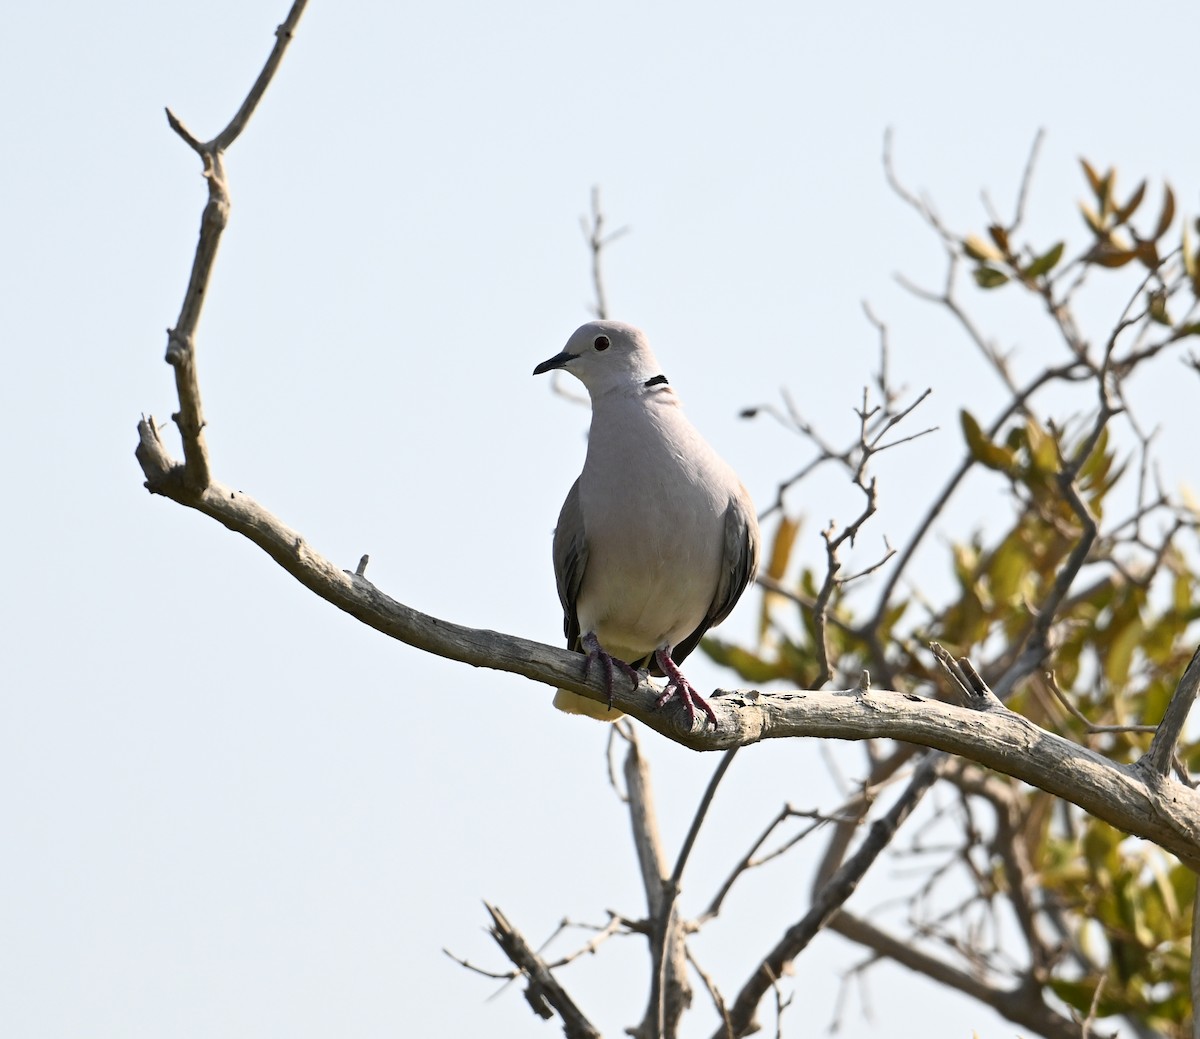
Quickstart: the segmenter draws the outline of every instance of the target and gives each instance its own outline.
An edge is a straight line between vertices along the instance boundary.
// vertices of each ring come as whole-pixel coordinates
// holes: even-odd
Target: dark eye
[[[610,343],[609,338],[604,335],[598,335],[594,341],[594,346],[597,351],[604,351],[609,347]]]

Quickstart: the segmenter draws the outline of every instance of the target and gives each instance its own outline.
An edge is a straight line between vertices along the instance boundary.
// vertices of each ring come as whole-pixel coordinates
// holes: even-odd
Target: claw
[[[586,652],[584,671],[585,679],[589,676],[593,663],[599,660],[603,667],[605,678],[605,687],[608,694],[608,708],[613,709],[614,677],[614,668],[620,669],[631,681],[635,690],[640,682],[637,671],[628,663],[612,656],[603,649],[594,633],[588,633],[581,638],[582,645]]]
[[[712,708],[686,679],[672,659],[669,650],[660,648],[655,652],[655,658],[660,668],[669,681],[665,690],[654,704],[654,709],[659,709],[673,696],[677,696],[682,700],[687,712],[689,728],[693,725],[695,718],[695,710],[697,706],[703,710],[714,729],[718,728],[717,718]]]

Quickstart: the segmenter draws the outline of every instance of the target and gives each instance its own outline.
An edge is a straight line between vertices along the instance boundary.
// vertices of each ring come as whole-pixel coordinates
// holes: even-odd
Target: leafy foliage
[[[839,577],[826,603],[817,600],[826,578],[820,565],[796,561],[803,546],[798,519],[780,518],[769,555],[757,646],[742,648],[707,639],[708,653],[755,685],[775,678],[803,688],[815,682],[827,657],[842,685],[853,685],[864,668],[893,688],[936,692],[940,679],[927,647],[932,639],[971,659],[1012,709],[1117,761],[1130,764],[1144,752],[1195,646],[1200,604],[1200,571],[1193,556],[1196,513],[1160,489],[1148,490],[1152,446],[1135,421],[1119,427],[1113,419],[1129,408],[1122,391],[1130,375],[1199,330],[1200,253],[1188,228],[1177,229],[1174,192],[1164,184],[1158,208],[1145,220],[1146,181],[1122,198],[1113,171],[1082,163],[1088,197],[1079,205],[1090,240],[1069,260],[1066,241],[1017,247],[1020,212],[1009,227],[993,221],[982,234],[954,235],[922,204],[907,196],[948,246],[952,273],[965,262],[978,289],[989,293],[1011,284],[1041,299],[1064,348],[1064,361],[1020,388],[1002,357],[985,346],[952,293],[925,297],[949,307],[1013,397],[990,424],[963,409],[964,462],[946,484],[946,500],[966,494],[966,477],[991,479],[1007,489],[1008,508],[993,510],[991,527],[952,533],[944,564],[952,576],[951,591],[935,604],[903,589],[899,578],[913,552],[853,583]],[[962,802],[990,805],[996,818],[989,832],[964,808],[964,873],[974,892],[957,910],[958,937],[945,939],[970,973],[1016,977],[1082,1018],[1118,1015],[1165,1036],[1190,1035],[1189,946],[1196,878],[1176,860],[1045,794],[987,775],[993,797],[984,796],[983,771],[967,765],[953,774]],[[1078,330],[1073,297],[1086,278],[1107,277],[1135,263],[1143,270],[1130,302],[1105,334],[1089,339]],[[978,907],[1000,902],[1019,923],[1025,943],[1024,965],[1015,969],[971,943],[968,920]],[[1049,384],[1091,387],[1088,406],[1060,418],[1038,404],[1037,391]],[[882,781],[914,749],[873,750],[863,787]],[[1132,465],[1139,474],[1132,514],[1116,522],[1116,487],[1132,485]],[[871,452],[836,456],[817,441],[825,457],[863,471]],[[1200,766],[1200,741],[1180,745],[1181,769]],[[938,505],[905,544],[914,549],[932,528]],[[945,932],[917,922],[916,935]]]

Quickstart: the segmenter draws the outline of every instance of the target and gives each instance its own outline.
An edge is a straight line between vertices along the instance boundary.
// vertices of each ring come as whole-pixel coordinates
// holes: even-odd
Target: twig
[[[861,845],[838,869],[815,899],[806,915],[788,930],[743,986],[730,1009],[730,1019],[735,1036],[746,1035],[763,994],[853,893],[862,877],[890,842],[899,828],[937,778],[944,755],[932,753],[927,755],[915,772],[907,787],[885,816],[873,823]],[[713,1039],[723,1039],[719,1031]]]
[[[1137,763],[1138,767],[1156,777],[1167,776],[1179,740],[1200,688],[1200,649],[1196,650],[1179,682],[1152,740],[1150,748]]]
[[[517,970],[498,972],[490,971],[473,964],[466,959],[453,953],[443,946],[443,953],[459,965],[472,972],[493,980],[509,982],[521,976],[521,972]]]
[[[869,303],[863,300],[862,307],[867,320],[877,329],[879,337],[879,347],[880,357],[879,370],[876,374],[876,385],[884,402],[885,410],[890,408],[894,401],[899,395],[897,391],[892,389],[889,372],[889,336],[887,324],[876,316]]]
[[[1048,1039],[1079,1039],[1079,1029],[1075,1022],[1059,1014],[1045,1004],[1040,988],[1022,984],[1012,990],[1001,990],[924,952],[911,942],[893,937],[869,922],[840,909],[829,922],[829,928],[840,935],[874,950],[878,956],[890,959],[947,987],[961,992],[983,1004],[991,1007],[1010,1020]]]
[[[244,129],[276,71],[308,0],[295,0],[286,19],[276,30],[276,42],[263,68],[233,119],[214,139],[206,143],[199,141],[168,108],[167,115],[169,125],[202,159],[209,197],[202,216],[200,233],[189,281],[178,320],[168,332],[166,360],[174,368],[179,409],[174,418],[181,434],[184,453],[183,484],[192,493],[200,492],[209,486],[212,476],[203,430],[205,425],[196,364],[195,336],[222,232],[228,222],[230,203],[223,162],[224,153]]]
[[[602,255],[605,248],[630,231],[629,227],[625,226],[607,234],[603,233],[605,219],[600,201],[600,187],[593,187],[591,194],[591,216],[590,221],[585,217],[581,217],[581,225],[591,253],[593,287],[595,295],[594,313],[598,319],[608,319],[609,313],[602,271]]]
[[[728,1009],[716,983],[712,977],[700,967],[690,950],[687,950],[687,960],[702,982],[711,999],[724,1027],[721,1039],[736,1039],[733,1033],[728,1014]]]
[[[1020,185],[1013,219],[1007,230],[1010,235],[1018,229],[1024,219],[1028,197],[1031,189],[1035,168],[1045,136],[1045,128],[1039,128],[1035,135],[1025,166]]]
[[[1044,684],[1064,709],[1085,727],[1085,731],[1090,734],[1140,733],[1145,734],[1157,732],[1158,727],[1151,725],[1101,725],[1092,723],[1067,697],[1059,685],[1054,671],[1048,671],[1043,674]]]
[[[959,487],[966,475],[977,463],[969,454],[950,477],[901,550],[895,566],[891,570],[878,597],[875,611],[866,627],[875,628],[879,626],[891,603],[891,597],[916,552]],[[1074,362],[1066,365],[1046,369],[1030,381],[1003,409],[987,429],[988,438],[995,437],[1012,416],[1022,410],[1037,391],[1056,381],[1072,381],[1091,376],[1084,365]]]
[[[1081,1023],[1081,1039],[1089,1039],[1092,1027],[1096,1018],[1102,994],[1108,978],[1108,974],[1102,974],[1095,988],[1087,1016]]]
[[[601,1039],[601,1034],[591,1023],[555,978],[547,966],[528,944],[524,938],[509,922],[498,908],[484,902],[492,920],[490,933],[505,954],[530,980],[524,997],[538,1016],[549,1019],[555,1010],[563,1021],[564,1033],[569,1039]]]
[[[821,827],[830,822],[858,823],[859,819],[825,814],[815,811],[801,811],[785,805],[767,825],[762,832],[732,869],[715,894],[708,907],[695,921],[698,926],[719,915],[725,899],[740,876],[752,869],[760,867],[785,854],[801,841]],[[805,818],[813,821],[778,846],[760,857],[755,857],[758,851],[780,825],[789,818]]]
[[[694,815],[670,878],[671,894],[676,894],[688,859],[707,813],[715,796],[716,790],[732,762],[738,748],[734,748],[724,754],[708,784]]]

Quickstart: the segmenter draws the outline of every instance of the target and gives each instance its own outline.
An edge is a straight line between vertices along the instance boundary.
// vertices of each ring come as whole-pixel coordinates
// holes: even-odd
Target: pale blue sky
[[[216,477],[253,495],[345,567],[369,551],[372,578],[394,597],[441,617],[559,643],[561,622],[549,559],[550,529],[582,457],[586,416],[529,375],[586,317],[591,291],[578,219],[598,183],[612,224],[632,227],[607,262],[612,314],[645,327],[693,419],[764,504],[808,453],[771,423],[738,421],[738,410],[790,388],[804,412],[840,441],[875,363],[876,335],[860,313],[865,298],[891,326],[897,380],[934,391],[922,423],[943,426],[881,474],[885,507],[862,552],[899,535],[960,448],[955,414],[964,403],[986,414],[996,392],[951,324],[901,293],[892,272],[940,283],[940,247],[885,187],[879,159],[884,128],[894,127],[898,169],[959,228],[982,226],[981,187],[1007,212],[1034,132],[1048,130],[1030,213],[1046,235],[1080,241],[1078,155],[1120,164],[1125,185],[1168,175],[1189,215],[1200,209],[1200,146],[1192,129],[1198,10],[1193,3],[813,4],[460,4],[312,3],[275,84],[228,162],[234,208],[199,334],[199,363]],[[605,728],[552,711],[549,691],[512,677],[432,659],[365,629],[304,591],[258,551],[201,516],[145,494],[133,455],[138,415],[168,416],[175,404],[163,333],[178,314],[204,197],[196,157],[167,130],[165,104],[202,137],[224,126],[265,58],[285,0],[209,0],[204,3],[22,4],[6,13],[0,48],[5,147],[0,323],[7,365],[0,393],[8,557],[0,604],[6,648],[0,695],[0,1031],[12,1036],[523,1036],[559,1034],[534,1020],[515,989],[485,1004],[493,986],[451,963],[441,947],[499,969],[479,900],[493,900],[536,942],[564,916],[591,922],[642,908],[626,821],[605,780]],[[833,798],[816,743],[754,747],[735,762],[695,853],[682,908],[693,913],[779,804],[828,808]],[[697,949],[728,995],[807,900],[810,859],[803,854],[749,881]],[[871,974],[875,1022],[848,1004],[843,1037],[1013,1036],[1016,1028],[893,967]],[[637,1019],[645,998],[644,946],[630,939],[569,968],[563,979],[608,1035]],[[789,1034],[819,1034],[831,1018],[838,979],[863,953],[826,935],[799,961]],[[647,736],[671,855],[715,763]],[[857,500],[832,482],[796,494],[792,510],[807,515],[805,558],[818,559],[817,529]],[[1033,365],[1055,346],[1023,315],[1002,327]],[[884,860],[852,904],[866,910],[888,892],[894,866]],[[749,637],[758,600],[752,593],[723,633]],[[1167,423],[1167,453],[1196,440],[1194,403],[1186,427]],[[688,674],[708,688],[730,678],[694,657]],[[687,1036],[712,1032],[707,1007],[691,1015]]]

